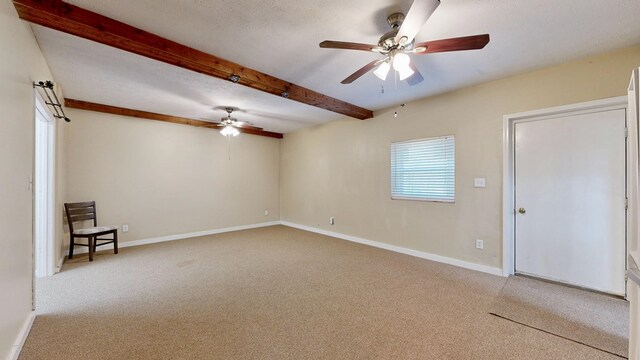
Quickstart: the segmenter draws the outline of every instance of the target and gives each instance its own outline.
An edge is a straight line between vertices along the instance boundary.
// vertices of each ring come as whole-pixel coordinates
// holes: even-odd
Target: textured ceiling
[[[290,0],[268,1],[231,0],[206,1],[198,0],[68,0],[68,2],[189,46],[368,109],[377,110],[393,105],[514,74],[640,43],[640,0],[444,0],[416,37],[417,42],[485,33],[491,34],[491,42],[482,50],[413,56],[413,61],[426,79],[421,84],[411,87],[390,77],[384,83],[370,73],[349,85],[339,84],[342,79],[379,55],[374,53],[320,49],[318,43],[326,39],[370,43],[376,43],[381,34],[389,30],[385,17],[395,11],[407,11],[412,1],[372,0]],[[34,26],[35,34],[54,75],[69,98],[199,119],[217,120],[225,114],[219,107],[232,106],[244,111],[236,115],[239,120],[251,122],[270,131],[287,132],[343,117],[337,114],[182,69],[38,26]]]

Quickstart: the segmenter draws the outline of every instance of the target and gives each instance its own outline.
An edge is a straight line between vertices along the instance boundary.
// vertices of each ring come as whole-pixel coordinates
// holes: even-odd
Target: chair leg
[[[98,241],[97,237],[94,237],[94,241],[93,252],[96,253],[97,251],[97,239]]]
[[[73,235],[71,235],[70,238],[69,252],[68,259],[72,259],[73,258],[73,254],[75,243]]]
[[[117,229],[114,233],[114,254],[118,254],[118,240]]]
[[[93,261],[94,245],[93,247],[94,242],[94,238],[92,237],[88,237],[88,245],[89,261]]]

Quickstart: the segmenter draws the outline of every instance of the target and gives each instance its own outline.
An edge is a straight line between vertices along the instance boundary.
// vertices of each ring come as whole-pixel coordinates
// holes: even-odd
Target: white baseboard
[[[17,360],[33,324],[35,317],[35,311],[31,311],[28,317],[25,321],[17,337],[15,342],[10,351],[9,355],[7,359],[12,360]]]
[[[61,270],[64,262],[65,256],[63,253],[58,260],[57,264],[56,265],[55,273],[59,273]],[[68,253],[68,249],[67,247],[67,251]]]
[[[157,237],[124,242],[119,243],[119,248],[129,247],[176,240],[222,233],[277,225],[283,225],[303,230],[333,237],[400,253],[425,259],[473,270],[500,276],[504,276],[501,268],[497,268],[433,254],[411,249],[375,241],[321,229],[289,222],[285,221],[273,221],[261,223],[209,230]],[[74,249],[75,254],[86,253],[88,249],[84,247]],[[113,249],[113,246],[110,244],[100,248],[103,249]],[[66,253],[68,253],[68,248],[65,249]]]
[[[223,233],[256,228],[272,226],[281,224],[281,221],[270,221],[272,222],[267,222],[230,227],[218,229],[209,230],[187,233],[170,235],[136,240],[123,242],[119,242],[118,247],[121,248],[144,245],[149,244],[183,239]],[[86,247],[74,248],[74,254],[88,253],[88,248]],[[113,249],[113,244],[109,244],[99,248],[100,250]],[[65,248],[65,253],[68,254],[68,247]]]
[[[282,225],[337,238],[366,245],[384,249],[400,253],[425,259],[486,273],[499,276],[503,276],[503,272],[501,268],[493,267],[469,262],[457,259],[442,256],[402,247],[348,235],[312,227],[284,221],[281,221]]]

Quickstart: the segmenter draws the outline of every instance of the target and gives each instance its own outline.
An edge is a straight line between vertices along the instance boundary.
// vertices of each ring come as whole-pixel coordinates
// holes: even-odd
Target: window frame
[[[403,200],[418,201],[444,203],[455,203],[456,199],[456,147],[455,134],[446,135],[408,140],[391,142],[390,147],[390,160],[389,162],[390,166],[389,170],[390,182],[390,196],[391,200]],[[453,139],[453,182],[453,194],[452,199],[431,198],[412,196],[393,196],[394,180],[394,171],[393,164],[394,160],[393,156],[394,152],[394,145],[399,144],[407,144],[415,142],[423,142],[433,140],[447,139],[449,138]]]

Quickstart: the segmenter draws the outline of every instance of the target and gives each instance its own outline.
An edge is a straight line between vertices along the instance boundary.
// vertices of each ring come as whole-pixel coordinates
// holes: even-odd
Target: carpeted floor
[[[615,356],[544,332],[490,315],[489,310],[506,279],[281,226],[250,230],[122,249],[120,254],[99,253],[92,264],[83,256],[65,264],[62,273],[37,282],[38,315],[19,359],[404,359],[620,359]]]
[[[501,317],[588,345],[624,357],[628,357],[629,311],[629,303],[624,300],[601,294],[518,276],[512,276],[508,280],[492,308],[491,313]]]

